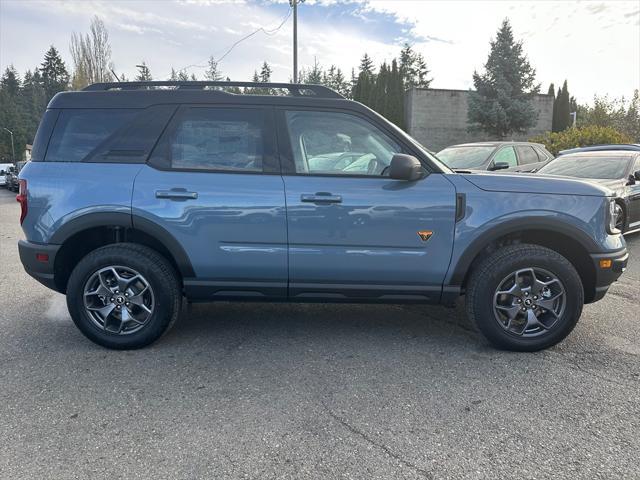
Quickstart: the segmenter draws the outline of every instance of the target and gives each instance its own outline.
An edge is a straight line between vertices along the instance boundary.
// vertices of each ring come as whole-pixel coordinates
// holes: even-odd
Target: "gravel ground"
[[[158,343],[142,351],[112,352],[93,345],[78,332],[69,317],[63,296],[49,291],[23,272],[17,253],[18,207],[11,194],[2,188],[0,200],[0,477],[41,479],[228,478],[492,478],[640,478],[640,299],[640,235],[627,239],[632,253],[628,271],[601,302],[586,306],[581,321],[567,341],[542,353],[520,354],[495,351],[470,329],[462,308],[349,305],[216,304],[192,306],[179,324]]]

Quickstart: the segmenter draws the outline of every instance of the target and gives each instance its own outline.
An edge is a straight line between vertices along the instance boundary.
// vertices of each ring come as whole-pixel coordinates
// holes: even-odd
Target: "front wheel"
[[[496,347],[516,351],[537,351],[556,344],[565,338],[575,326],[581,314],[584,301],[584,294],[581,279],[573,266],[565,257],[550,249],[535,245],[521,244],[504,247],[488,256],[474,269],[467,286],[466,303],[468,315],[485,337]]]
[[[113,349],[135,349],[149,345],[160,337],[171,327],[178,317],[182,298],[176,272],[168,261],[154,250],[138,244],[120,243],[98,248],[83,258],[73,270],[67,286],[67,305],[73,321],[85,336],[99,345]]]

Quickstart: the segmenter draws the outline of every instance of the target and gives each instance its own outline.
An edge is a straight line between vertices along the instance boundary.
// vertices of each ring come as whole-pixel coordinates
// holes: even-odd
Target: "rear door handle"
[[[339,195],[333,195],[329,193],[325,192],[321,192],[314,194],[301,194],[301,202],[314,203],[341,203],[343,198]]]
[[[183,189],[172,189],[170,190],[157,190],[155,193],[156,198],[163,198],[179,200],[198,199],[198,192],[190,192]]]

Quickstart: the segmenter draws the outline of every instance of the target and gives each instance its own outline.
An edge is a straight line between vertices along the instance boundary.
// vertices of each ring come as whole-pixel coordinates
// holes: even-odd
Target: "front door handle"
[[[341,203],[343,198],[339,195],[333,195],[329,193],[325,192],[319,192],[315,194],[301,194],[301,202],[314,203]]]
[[[198,199],[198,192],[190,192],[185,189],[172,189],[170,190],[157,190],[155,193],[156,198],[162,198],[179,200]]]

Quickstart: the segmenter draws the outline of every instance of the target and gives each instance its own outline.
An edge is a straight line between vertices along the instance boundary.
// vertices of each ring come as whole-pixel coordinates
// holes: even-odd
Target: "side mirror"
[[[421,179],[424,175],[424,171],[421,164],[418,159],[413,156],[404,154],[395,154],[392,159],[390,165],[389,174],[390,178],[398,180],[413,181]]]
[[[506,169],[510,168],[510,165],[506,162],[495,162],[490,168],[489,170],[494,171]]]

